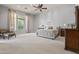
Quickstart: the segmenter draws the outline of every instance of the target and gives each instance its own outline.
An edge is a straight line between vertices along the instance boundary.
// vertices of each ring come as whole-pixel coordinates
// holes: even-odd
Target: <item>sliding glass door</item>
[[[17,15],[17,24],[16,22],[17,29],[17,33],[25,33],[25,17],[21,15]]]
[[[28,16],[27,15],[23,15],[17,14],[16,17],[16,33],[18,34],[22,34],[30,32],[29,31],[29,26],[28,28],[29,24],[28,26],[29,21],[28,20]]]

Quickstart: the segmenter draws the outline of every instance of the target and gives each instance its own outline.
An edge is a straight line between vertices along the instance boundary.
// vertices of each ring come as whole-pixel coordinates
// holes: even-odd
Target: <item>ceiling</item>
[[[32,14],[41,13],[39,10],[35,11],[36,8],[33,7],[32,4],[3,4],[3,6],[14,9],[15,10],[22,11],[23,12]],[[47,12],[55,10],[61,10],[63,8],[70,7],[68,6],[73,6],[73,4],[44,4],[43,7],[47,7],[47,10],[43,10],[43,12]]]

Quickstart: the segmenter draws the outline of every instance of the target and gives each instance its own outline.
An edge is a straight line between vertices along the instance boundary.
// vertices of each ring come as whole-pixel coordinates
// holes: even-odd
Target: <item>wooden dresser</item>
[[[65,49],[68,50],[75,51],[73,52],[79,53],[79,30],[75,29],[65,29]]]
[[[75,17],[76,25],[76,29],[65,29],[65,49],[68,50],[75,51],[73,52],[79,53],[79,6],[76,6],[75,9]]]

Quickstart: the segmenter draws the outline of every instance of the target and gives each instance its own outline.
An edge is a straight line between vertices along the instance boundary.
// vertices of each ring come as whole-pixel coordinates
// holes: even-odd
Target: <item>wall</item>
[[[8,29],[8,8],[1,5],[0,6],[0,28],[4,29]],[[25,13],[20,11],[16,11],[16,13],[21,15],[26,16],[26,15],[30,17],[29,20],[29,33],[32,32],[33,32],[33,15]]]
[[[8,8],[1,6],[0,7],[0,28],[4,29],[8,29]]]
[[[60,9],[55,9],[45,13],[40,13],[42,14],[35,15],[34,24],[34,33],[40,25],[52,25],[56,27],[61,26],[63,26],[65,24],[70,24],[75,23],[75,7],[74,6],[76,5],[71,5],[64,7]],[[63,5],[62,4],[62,6],[63,6]]]
[[[54,10],[52,10],[48,12],[34,15],[28,14],[27,14],[23,12],[18,11],[17,13],[23,15],[29,15],[30,16],[29,21],[29,32],[35,32],[40,25],[49,25],[50,24],[56,26],[63,26],[63,24],[66,24],[75,23],[75,14],[74,10],[75,12],[74,5],[70,5],[61,9],[56,10],[58,9]],[[8,29],[8,8],[1,6],[0,7],[0,28]]]
[[[29,32],[31,33],[35,32],[33,30],[34,26],[33,28],[34,21],[33,23],[34,17],[34,15],[30,15],[29,18]]]

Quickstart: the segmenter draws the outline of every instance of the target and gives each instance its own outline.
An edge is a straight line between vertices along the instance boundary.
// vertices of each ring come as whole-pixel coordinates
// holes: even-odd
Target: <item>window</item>
[[[20,32],[24,31],[24,17],[22,16],[17,16],[17,23],[18,27],[17,25],[19,31],[22,31]]]

